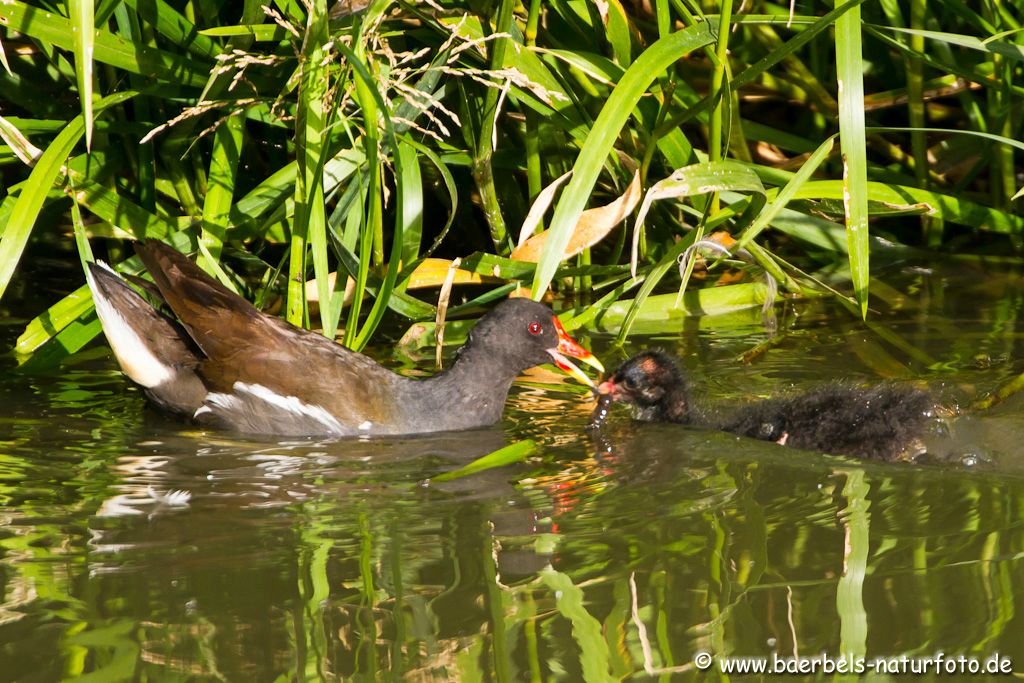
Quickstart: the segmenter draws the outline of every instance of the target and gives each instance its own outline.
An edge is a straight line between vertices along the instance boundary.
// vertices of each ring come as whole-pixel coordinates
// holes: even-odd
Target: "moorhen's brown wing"
[[[136,250],[167,303],[205,356],[197,370],[209,392],[195,418],[248,432],[284,434],[317,434],[400,433],[401,420],[394,402],[399,385],[412,382],[387,370],[368,357],[352,351],[316,333],[301,329],[260,311],[216,281],[180,252],[158,241],[136,243]]]

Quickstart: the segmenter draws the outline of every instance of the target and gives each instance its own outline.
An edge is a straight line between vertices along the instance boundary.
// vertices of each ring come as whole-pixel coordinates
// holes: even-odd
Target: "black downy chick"
[[[698,425],[791,447],[889,461],[913,451],[931,415],[933,403],[929,394],[914,387],[886,384],[863,388],[837,383],[831,383],[797,395],[761,400],[746,404],[726,415],[713,414],[692,405],[687,378],[672,357],[658,351],[645,351],[626,361],[599,386],[599,400],[591,421],[591,426],[601,426],[613,401],[632,405],[637,420]]]

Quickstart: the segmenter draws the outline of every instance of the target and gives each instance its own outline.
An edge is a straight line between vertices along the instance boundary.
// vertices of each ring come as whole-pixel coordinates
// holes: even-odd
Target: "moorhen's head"
[[[685,377],[673,358],[667,354],[657,351],[644,351],[626,361],[598,386],[599,400],[598,410],[606,410],[608,401],[622,402],[634,406],[637,419],[648,421],[688,422],[690,414],[687,384]]]
[[[483,317],[471,331],[466,349],[472,348],[489,357],[490,362],[516,373],[534,366],[550,362],[588,386],[593,387],[593,383],[568,357],[576,358],[603,372],[603,367],[597,359],[568,335],[550,308],[531,299],[513,298],[504,301]]]

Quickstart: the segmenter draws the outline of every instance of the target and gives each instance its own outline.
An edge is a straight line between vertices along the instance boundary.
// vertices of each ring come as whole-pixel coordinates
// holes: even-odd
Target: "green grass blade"
[[[535,274],[532,289],[532,298],[539,299],[547,289],[557,269],[576,223],[586,204],[606,158],[611,151],[623,126],[639,100],[653,80],[673,63],[694,49],[710,44],[715,39],[710,26],[705,22],[660,39],[643,52],[626,72],[603,107],[586,141],[574,166],[574,173],[555,210],[545,247]]]
[[[287,30],[281,26],[274,24],[249,24],[247,25],[239,25],[216,27],[205,29],[199,32],[203,37],[235,37],[244,36],[251,37],[257,41],[270,41],[277,42],[287,38],[288,34]]]
[[[365,249],[361,249],[356,291],[345,339],[347,345],[356,350],[361,350],[368,342],[388,307],[400,269],[403,241],[402,231],[405,221],[403,214],[405,207],[402,183],[396,185],[395,218],[391,249],[385,274],[366,320],[353,339],[350,335],[357,322],[358,304],[368,277],[369,255]],[[377,121],[379,116],[388,149],[398,150],[398,143],[394,125],[385,102],[377,88],[376,82],[363,62],[348,46],[339,43],[335,46],[353,69],[356,80],[358,99],[368,120]],[[381,204],[379,167],[371,157],[371,178],[376,179],[370,190],[372,194],[370,198],[372,224],[363,226],[364,244],[369,230],[379,235],[381,216]],[[392,163],[395,177],[399,179],[405,178],[400,153],[392,156]],[[376,138],[369,134],[375,128],[369,127],[366,139],[376,147]],[[371,148],[368,157],[374,154]]]
[[[236,175],[239,168],[244,136],[244,118],[237,116],[230,116],[218,127],[213,136],[213,146],[208,174],[208,188],[202,209],[202,219],[201,242],[215,261],[219,261],[227,231],[228,222],[236,183]],[[204,264],[205,255],[198,260],[200,265],[209,271],[214,264]]]
[[[93,60],[95,29],[93,0],[69,0],[69,11],[73,34],[73,48],[78,89],[85,125],[86,148],[91,149],[93,125],[92,98],[93,90]]]
[[[79,204],[77,198],[77,194],[74,190],[73,182],[69,182],[72,192],[71,214],[74,231],[74,237],[80,260],[83,269],[83,273],[87,272],[87,264],[95,261],[91,248],[86,235],[86,229],[83,221]]]
[[[819,18],[815,17],[812,25],[801,30],[791,39],[777,49],[771,51],[761,59],[745,69],[734,78],[732,84],[733,89],[737,90],[753,82],[762,74],[776,64],[795,53],[801,48],[824,31],[830,28],[837,19],[855,7],[859,7],[865,0],[850,0]],[[749,17],[734,17],[733,22],[740,22],[757,20]]]
[[[60,331],[92,309],[92,300],[87,286],[82,286],[69,294],[31,321],[27,326],[16,342],[14,350],[17,355],[30,355],[53,338],[57,331]]]
[[[862,317],[866,318],[868,305],[869,269],[869,244],[867,170],[863,75],[866,68],[862,56],[861,13],[858,5],[838,18],[836,24],[836,66],[837,70],[840,138],[843,161],[844,205],[846,217],[852,283],[855,297],[860,305]]]
[[[71,319],[58,332],[50,331],[44,344],[30,355],[18,357],[18,371],[26,373],[42,372],[56,368],[67,358],[80,350],[102,332],[101,323],[92,308],[87,286],[78,290],[86,305],[81,314]]]
[[[202,86],[208,77],[212,64],[125,40],[107,31],[95,29],[93,60],[132,72],[154,77],[162,82],[176,85]],[[27,5],[17,0],[6,0],[0,6],[0,21],[9,31],[14,30],[64,49],[73,51],[75,42],[72,22],[60,15]]]
[[[18,126],[22,122],[14,117],[7,119],[0,115],[0,136],[8,145],[14,155],[25,165],[32,165],[42,152],[39,148],[32,144]],[[64,122],[56,122],[58,129]],[[26,127],[22,123],[22,128]]]
[[[357,178],[363,185],[359,187],[364,197],[365,213],[359,225],[359,251],[358,270],[351,272],[356,281],[355,297],[349,313],[343,344],[351,348],[357,348],[359,333],[359,320],[363,295],[369,278],[371,262],[375,260],[379,263],[383,260],[383,225],[382,221],[383,181],[378,156],[380,152],[378,126],[368,126],[363,141],[367,160],[367,172]],[[368,78],[368,70],[355,53],[343,51],[356,73],[355,98],[366,120],[377,121],[379,116],[378,112],[385,112],[386,108],[374,82]],[[350,214],[351,225],[355,225],[356,216]],[[378,292],[384,291],[384,282]]]
[[[158,34],[168,41],[192,54],[212,60],[221,52],[215,41],[198,31],[196,25],[163,0],[123,0],[123,5],[129,8],[143,21],[154,27]]]
[[[753,194],[757,197],[747,211],[752,218],[766,202],[766,192],[760,179],[750,166],[734,161],[726,160],[694,164],[675,170],[669,177],[654,184],[647,192],[638,210],[634,226],[631,256],[631,273],[635,276],[637,267],[639,238],[645,218],[653,202],[661,199],[689,197],[693,195],[728,191]]]
[[[77,199],[97,217],[133,235],[139,239],[157,238],[162,239],[182,228],[177,223],[160,215],[147,211],[127,198],[113,190],[87,179],[84,174],[76,170],[71,170],[70,177],[74,180]]]
[[[325,0],[315,0],[311,8],[309,23],[305,38],[296,125],[297,151],[299,169],[295,192],[296,212],[292,235],[293,239],[288,299],[289,319],[301,318],[305,307],[304,270],[305,238],[309,238],[320,306],[320,320],[323,334],[329,338],[334,338],[337,326],[333,296],[329,282],[323,173],[328,112],[324,106],[328,88],[329,77],[325,60],[328,37],[328,22]]]
[[[428,147],[420,144],[408,137],[403,137],[403,142],[418,151],[432,163],[440,175],[448,194],[451,207],[446,221],[431,246],[421,255],[425,258],[430,256],[436,250],[447,235],[455,219],[458,209],[458,192],[454,177],[448,167],[436,153]],[[403,266],[411,265],[411,261],[404,261]]]
[[[647,300],[659,282],[677,263],[678,259],[693,242],[697,234],[694,230],[674,244],[647,275],[642,286],[635,299],[629,302],[630,306],[624,317],[622,324],[616,339],[616,344],[621,346],[630,332],[633,322],[639,314]],[[626,302],[617,302],[621,304]]]
[[[813,174],[831,152],[834,145],[835,136],[829,136],[807,160],[762,212],[758,214],[752,223],[741,235],[731,250],[733,253],[743,248],[774,220],[794,196],[810,179]]]
[[[476,148],[473,152],[473,175],[476,182],[484,215],[489,228],[492,241],[496,249],[505,255],[509,252],[508,235],[503,215],[499,205],[492,162],[497,136],[496,130],[498,107],[501,90],[490,86],[486,91],[482,110],[480,114],[480,129],[476,137]],[[505,55],[512,40],[508,35],[512,21],[514,0],[499,0],[495,10],[494,23],[497,31],[494,38],[489,44],[490,66],[492,70],[501,69],[505,64]]]
[[[731,90],[725,76],[727,68],[728,48],[732,15],[732,0],[721,0],[719,27],[715,50],[716,59],[712,69],[712,75],[709,94],[715,102],[710,115],[708,139],[709,148],[708,153],[710,160],[714,162],[721,161],[728,146],[727,136],[724,131],[726,127],[726,116],[730,114]],[[718,196],[712,196],[711,200],[712,206],[711,211],[712,215],[718,212]]]
[[[397,153],[402,157],[401,165],[404,176],[395,181],[403,187],[403,200],[405,204],[402,213],[405,224],[402,228],[403,241],[401,262],[404,268],[418,258],[421,245],[424,199],[421,173],[415,148],[403,138],[398,141]]]
[[[908,186],[875,182],[867,182],[865,196],[869,201],[892,207],[914,208],[938,215],[952,222],[990,232],[1005,234],[1024,231],[1024,218],[1011,212],[1000,211],[959,197],[920,189]],[[843,181],[825,180],[807,182],[795,192],[793,199],[824,199],[843,200],[845,192]]]
[[[79,115],[62,130],[38,159],[13,209],[0,240],[0,300],[8,286],[47,195],[57,179],[69,155],[84,133],[85,127],[83,116]],[[125,91],[107,97],[96,104],[96,114],[107,108],[129,100],[138,93],[132,91]]]
[[[9,62],[7,58],[5,50],[3,46],[3,42],[4,41],[0,40],[0,65],[2,65],[9,76],[13,75]]]
[[[871,24],[874,29],[906,34],[946,43],[956,46],[990,54],[998,54],[1018,62],[1024,62],[1024,47],[1013,43],[1001,40],[983,39],[968,35],[920,29],[876,25]]]
[[[534,441],[527,439],[511,444],[479,458],[458,469],[430,478],[430,482],[443,482],[461,478],[482,471],[523,461],[527,457],[536,451],[537,446]]]

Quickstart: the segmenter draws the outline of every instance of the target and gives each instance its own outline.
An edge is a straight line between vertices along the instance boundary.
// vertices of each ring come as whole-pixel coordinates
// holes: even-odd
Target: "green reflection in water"
[[[0,386],[0,667],[5,680],[48,681],[81,676],[89,680],[499,680],[718,679],[717,672],[698,673],[691,660],[696,651],[743,655],[929,655],[939,650],[986,657],[997,651],[1024,663],[1018,592],[1024,554],[1024,403],[1012,397],[986,413],[956,417],[935,429],[942,456],[920,464],[861,463],[672,425],[634,426],[619,412],[599,436],[584,433],[588,407],[578,396],[533,377],[516,389],[505,424],[494,430],[377,442],[270,442],[191,430],[150,412],[104,355],[95,354],[56,377],[4,376]],[[1019,373],[1024,355],[1015,323],[1024,297],[1016,280],[914,274],[873,323],[886,331],[877,334],[813,304],[779,311],[781,335],[745,366],[734,358],[767,339],[756,320],[721,329],[708,320],[649,341],[679,350],[709,402],[727,403],[841,376],[867,380],[905,372],[929,382],[946,405],[966,405]],[[435,477],[524,438],[539,444],[530,460],[440,483]],[[187,490],[187,503],[168,493]]]

